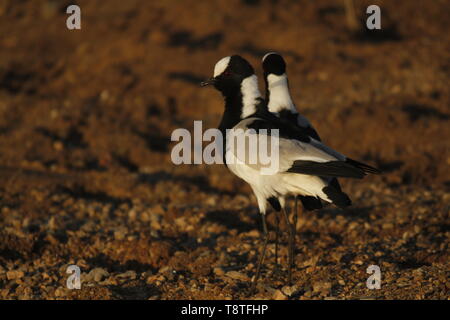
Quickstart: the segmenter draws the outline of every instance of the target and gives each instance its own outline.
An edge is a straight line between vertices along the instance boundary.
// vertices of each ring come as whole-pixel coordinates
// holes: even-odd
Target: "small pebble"
[[[20,279],[21,278],[24,276],[24,272],[23,271],[15,270],[10,270],[12,271],[8,271],[6,274],[8,280]]]

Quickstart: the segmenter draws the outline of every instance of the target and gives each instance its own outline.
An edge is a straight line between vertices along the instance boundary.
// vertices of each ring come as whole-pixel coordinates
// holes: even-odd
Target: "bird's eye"
[[[231,76],[232,73],[229,71],[224,71],[223,75],[226,76]]]

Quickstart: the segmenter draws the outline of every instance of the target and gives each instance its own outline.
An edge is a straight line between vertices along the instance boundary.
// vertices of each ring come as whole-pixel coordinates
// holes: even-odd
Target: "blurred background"
[[[385,174],[360,181],[344,181],[344,188],[353,198],[354,208],[344,211],[331,208],[301,214],[298,227],[297,289],[289,298],[356,298],[376,294],[375,298],[448,298],[450,285],[444,273],[449,270],[450,132],[450,71],[449,2],[445,0],[426,1],[328,0],[311,1],[265,0],[191,1],[68,1],[54,0],[18,1],[0,0],[0,297],[34,299],[67,298],[104,299],[241,298],[254,270],[260,225],[255,202],[250,188],[220,165],[172,165],[170,134],[176,128],[193,128],[193,120],[203,120],[204,129],[218,126],[224,105],[217,91],[199,88],[199,82],[212,75],[214,64],[225,55],[240,54],[251,62],[258,74],[263,93],[260,60],[268,51],[279,51],[287,60],[292,94],[299,111],[310,119],[326,144],[348,155],[379,167]],[[375,293],[365,288],[365,268],[372,263],[381,265],[387,285]],[[67,290],[65,269],[70,263],[81,266],[84,282],[93,284],[81,290]],[[279,279],[269,269],[258,295],[264,298],[287,297],[278,293],[283,277]],[[366,30],[366,8],[373,3],[381,7],[381,30]],[[81,7],[81,30],[66,29],[66,7],[72,3]]]

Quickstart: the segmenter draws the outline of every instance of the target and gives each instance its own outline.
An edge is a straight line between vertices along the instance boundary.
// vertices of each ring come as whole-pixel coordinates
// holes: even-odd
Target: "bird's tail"
[[[322,190],[327,196],[330,201],[335,205],[341,208],[344,208],[351,205],[352,203],[350,198],[343,192],[337,189],[330,185],[326,186]]]

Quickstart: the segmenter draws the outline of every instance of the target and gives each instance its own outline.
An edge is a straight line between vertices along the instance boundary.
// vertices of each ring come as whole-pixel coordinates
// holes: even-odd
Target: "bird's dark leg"
[[[293,221],[293,238],[292,257],[293,257],[292,264],[293,264],[292,267],[294,267],[295,253],[295,242],[297,231],[298,213],[298,197],[295,197],[295,207]]]
[[[283,212],[283,213],[285,217],[287,227],[289,236],[288,254],[288,285],[291,285],[292,281],[292,276],[293,256],[293,247],[294,241],[293,243],[294,238],[293,229],[291,224],[289,220],[288,213],[287,213],[285,208],[284,207]]]
[[[263,246],[258,263],[256,272],[251,289],[251,293],[255,292],[257,282],[259,278],[262,264],[265,256],[266,250],[267,245],[269,237],[266,221],[265,214],[262,214],[263,235]]]
[[[279,232],[279,213],[275,211],[274,213],[275,213],[276,228],[275,235],[275,268],[278,268],[278,250]]]

